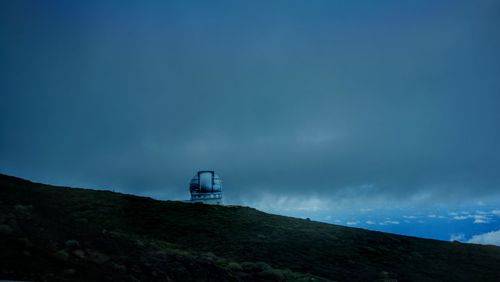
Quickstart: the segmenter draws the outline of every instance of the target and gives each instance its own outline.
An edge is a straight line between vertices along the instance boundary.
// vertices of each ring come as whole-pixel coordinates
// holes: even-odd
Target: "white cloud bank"
[[[473,222],[475,224],[481,224],[490,223],[492,219],[490,215],[490,214],[483,212],[476,212],[476,214],[472,215],[471,214],[465,215],[456,215],[452,217],[452,219],[457,220],[463,220],[470,219],[474,219]]]
[[[461,233],[457,234],[452,234],[450,238],[450,241],[458,241],[462,242],[465,241],[465,234]]]
[[[498,231],[494,231],[476,235],[472,236],[473,237],[466,242],[470,243],[480,244],[487,245],[495,245],[500,246],[500,230],[496,230]]]
[[[394,224],[398,224],[401,222],[394,220],[385,220],[387,221],[379,222],[379,225],[385,225]]]

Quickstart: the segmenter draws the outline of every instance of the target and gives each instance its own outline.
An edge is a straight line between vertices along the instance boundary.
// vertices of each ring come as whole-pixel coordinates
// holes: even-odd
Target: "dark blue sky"
[[[500,2],[493,1],[151,1],[147,3],[128,1],[5,1],[0,4],[0,171],[38,181],[62,185],[104,188],[165,199],[188,199],[187,183],[198,169],[214,169],[224,178],[226,202],[256,206],[265,210],[289,214],[314,211],[319,214],[344,215],[363,209],[397,208],[450,210],[479,203],[495,205],[500,202],[500,55]]]

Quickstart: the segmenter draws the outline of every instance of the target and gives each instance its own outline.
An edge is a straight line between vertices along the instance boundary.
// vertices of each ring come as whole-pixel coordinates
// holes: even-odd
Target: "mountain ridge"
[[[3,252],[0,253],[0,279],[48,281],[283,281],[499,281],[500,274],[500,247],[466,244],[405,236],[336,225],[264,213],[253,208],[236,206],[216,206],[169,201],[159,201],[150,198],[99,190],[63,187],[37,183],[7,175],[0,174],[0,241]]]

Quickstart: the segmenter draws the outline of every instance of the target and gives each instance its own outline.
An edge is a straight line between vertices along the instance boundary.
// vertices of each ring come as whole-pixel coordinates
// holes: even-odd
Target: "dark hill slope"
[[[120,281],[316,281],[326,280],[355,281],[500,281],[500,247],[484,246],[415,238],[345,227],[264,213],[251,208],[231,206],[214,206],[167,201],[157,201],[153,199],[103,191],[64,188],[34,183],[0,174],[0,279],[93,281],[111,280]]]

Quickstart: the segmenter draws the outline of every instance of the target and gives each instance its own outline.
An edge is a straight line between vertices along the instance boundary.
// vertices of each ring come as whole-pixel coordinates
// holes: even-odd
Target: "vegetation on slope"
[[[348,281],[497,281],[500,277],[500,247],[483,246],[414,238],[339,226],[268,214],[247,207],[227,206],[215,206],[168,201],[157,201],[153,199],[103,191],[57,187],[34,183],[0,174],[0,279],[92,281],[325,281],[329,280]]]

